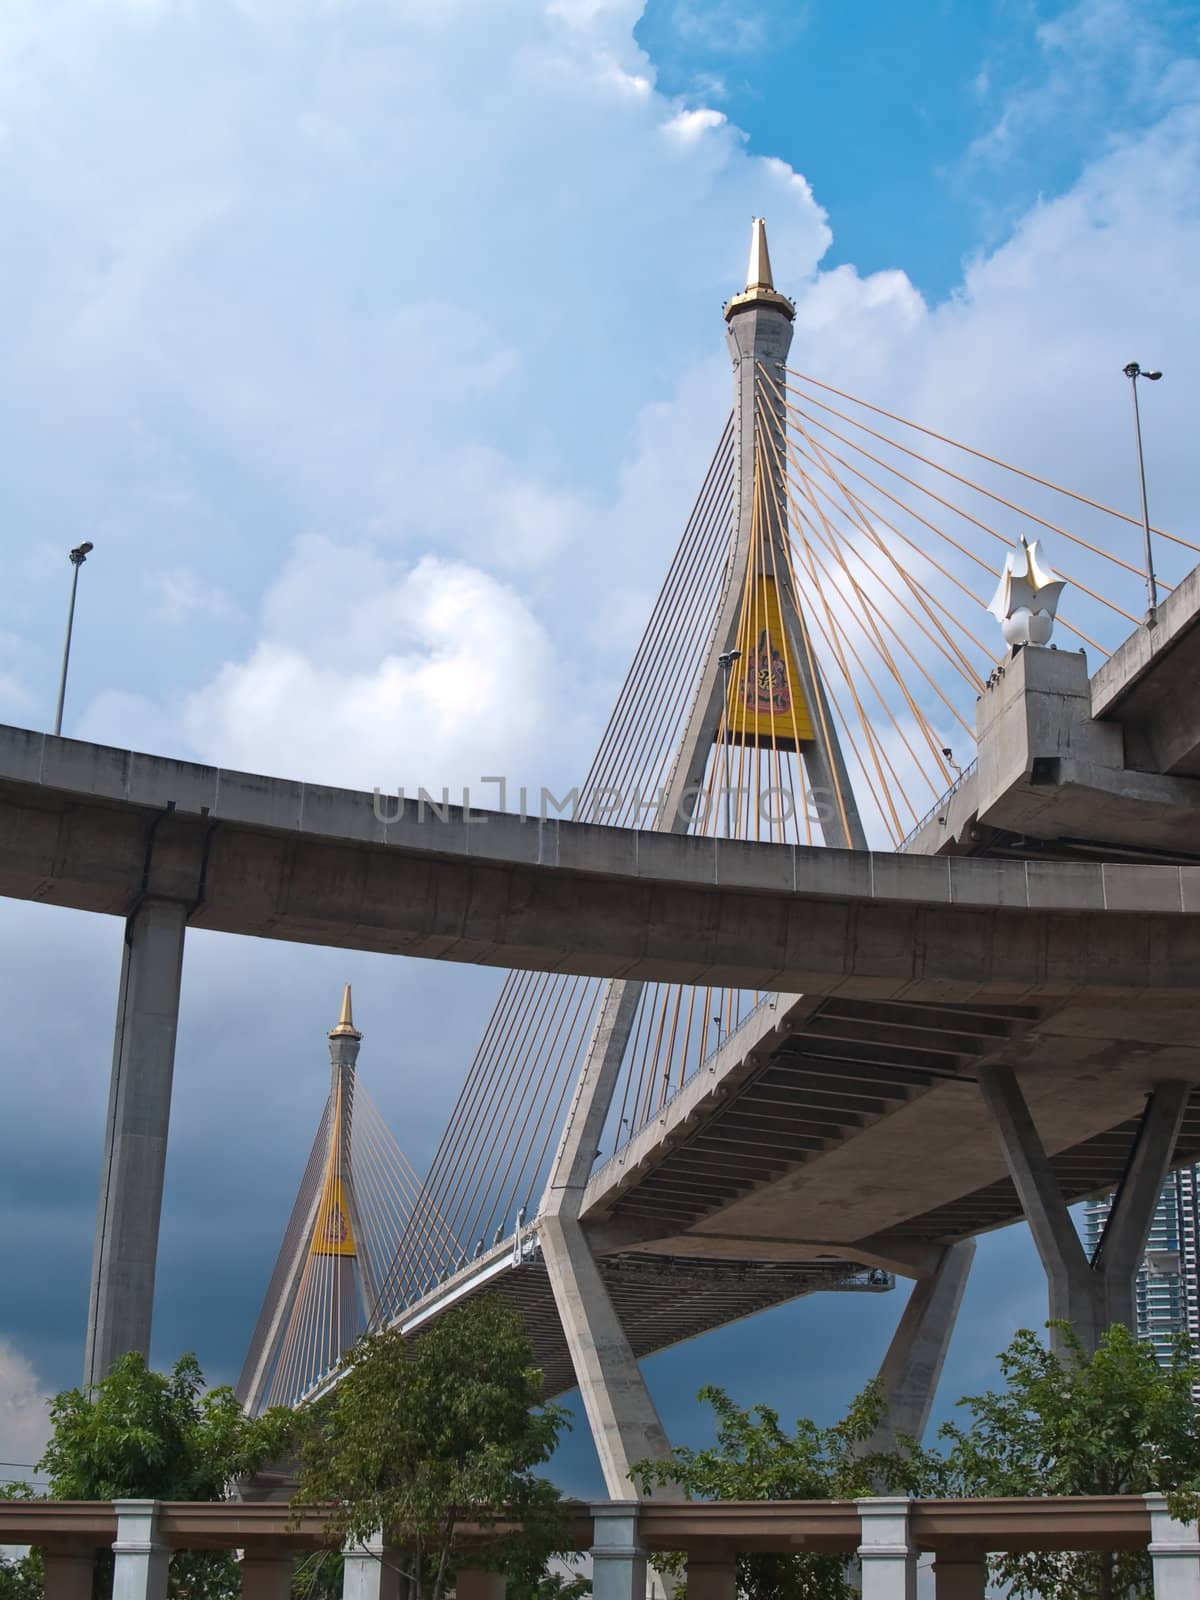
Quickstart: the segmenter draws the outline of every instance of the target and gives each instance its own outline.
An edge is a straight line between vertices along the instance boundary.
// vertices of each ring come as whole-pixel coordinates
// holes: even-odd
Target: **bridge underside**
[[[886,1292],[892,1285],[886,1273],[869,1272],[853,1261],[761,1262],[677,1257],[631,1251],[607,1255],[599,1261],[600,1271],[636,1357],[644,1357],[755,1314],[818,1291]],[[576,1379],[535,1229],[506,1240],[438,1286],[397,1320],[406,1333],[415,1333],[452,1306],[488,1292],[520,1312],[532,1340],[535,1359],[544,1374],[544,1395],[548,1400],[574,1387]]]
[[[595,1249],[767,1262],[848,1260],[914,1274],[930,1269],[944,1245],[1019,1220],[1022,1213],[979,1089],[975,1071],[986,1063],[1015,1068],[1066,1198],[1073,1200],[1111,1189],[1121,1178],[1147,1094],[1166,1080],[1200,1084],[1196,1011],[1071,1005],[1054,1008],[930,1006],[779,997],[778,1019],[751,1048],[693,1078],[653,1123],[592,1177],[582,1215]],[[1200,1091],[1195,1091],[1176,1144],[1174,1164],[1200,1159]]]
[[[1196,1083],[1176,1142],[1174,1165],[1200,1160],[1200,1056],[1195,1009],[1156,1009],[1140,1016],[1116,1007],[937,1006],[780,996],[767,1003],[590,1182],[583,1219],[598,1265],[636,1356],[641,1357],[814,1291],[882,1288],[874,1267],[916,1276],[934,1267],[945,1245],[1021,1220],[1023,1214],[977,1085],[979,1066],[1006,1063],[1017,1070],[1065,1198],[1072,1201],[1111,1190],[1123,1176],[1147,1093],[1161,1081]],[[461,1299],[492,1289],[522,1312],[551,1396],[574,1386],[574,1375],[533,1225],[520,1240],[509,1239],[435,1289],[399,1320],[409,1330]]]
[[[604,1258],[600,1270],[635,1356],[641,1358],[769,1308],[820,1290],[889,1288],[889,1279],[877,1285],[868,1282],[857,1265],[849,1262],[777,1263],[714,1261],[629,1253]],[[571,1389],[577,1383],[541,1253],[536,1252],[495,1279],[489,1287],[521,1313],[533,1342],[536,1361],[544,1373],[547,1399]]]

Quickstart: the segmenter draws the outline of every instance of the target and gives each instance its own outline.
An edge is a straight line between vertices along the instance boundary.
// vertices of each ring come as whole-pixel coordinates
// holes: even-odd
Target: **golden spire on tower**
[[[738,312],[753,306],[767,305],[783,312],[791,321],[795,315],[795,307],[792,301],[774,288],[764,219],[755,217],[752,221],[752,235],[745,290],[728,301],[724,313],[727,321]]]
[[[361,1041],[362,1035],[354,1026],[352,1011],[351,986],[347,983],[344,988],[344,992],[340,1016],[337,1025],[327,1036],[331,1039],[346,1037]]]

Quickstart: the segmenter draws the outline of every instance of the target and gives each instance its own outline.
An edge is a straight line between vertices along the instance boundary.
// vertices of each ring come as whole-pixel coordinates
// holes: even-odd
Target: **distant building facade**
[[[1171,1173],[1161,1191],[1136,1284],[1137,1336],[1151,1343],[1160,1359],[1166,1359],[1173,1339],[1180,1332],[1187,1333],[1195,1347],[1200,1348],[1200,1166],[1186,1166]],[[1112,1204],[1112,1195],[1085,1203],[1084,1240],[1089,1256],[1095,1254]]]

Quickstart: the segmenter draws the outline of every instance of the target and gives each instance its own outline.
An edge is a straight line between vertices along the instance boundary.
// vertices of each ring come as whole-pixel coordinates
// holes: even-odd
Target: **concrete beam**
[[[85,1385],[100,1382],[120,1356],[133,1349],[149,1357],[157,1250],[166,1157],[187,906],[179,901],[144,899],[128,919],[119,986],[112,1069],[89,1304],[84,1375]]]
[[[379,820],[370,796],[206,768],[0,728],[0,893],[126,916],[142,894],[193,900],[192,925],[258,936],[539,970],[879,999],[1012,1001],[1083,994],[1098,1000],[1197,1003],[1194,974],[1200,964],[1200,867],[1147,867],[926,858],[722,841],[454,809],[441,822],[410,803],[395,823]]]

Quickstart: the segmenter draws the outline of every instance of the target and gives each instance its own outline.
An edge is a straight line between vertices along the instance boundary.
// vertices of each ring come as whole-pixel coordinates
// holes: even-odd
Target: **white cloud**
[[[703,137],[706,132],[726,125],[728,120],[724,113],[710,108],[698,108],[690,110],[681,110],[663,124],[663,131],[671,137],[685,144],[693,144]]]
[[[676,0],[671,12],[672,26],[679,37],[694,47],[726,55],[743,55],[754,54],[764,49],[770,37],[768,20],[761,10],[734,0]]]
[[[159,613],[168,621],[177,621],[193,613],[223,617],[231,608],[228,596],[220,589],[204,583],[189,568],[179,567],[170,570],[148,575],[145,580],[147,587],[155,597]]]
[[[558,670],[546,634],[514,592],[473,567],[428,557],[407,568],[367,551],[312,538],[303,542],[266,602],[263,636],[247,660],[228,664],[187,702],[184,721],[196,750],[215,762],[362,788],[461,786],[492,772],[513,773],[574,733],[569,675]]]
[[[32,1472],[24,1470],[40,1459],[50,1435],[48,1404],[50,1399],[31,1362],[8,1341],[0,1337],[0,1463],[0,1478],[33,1478]]]

